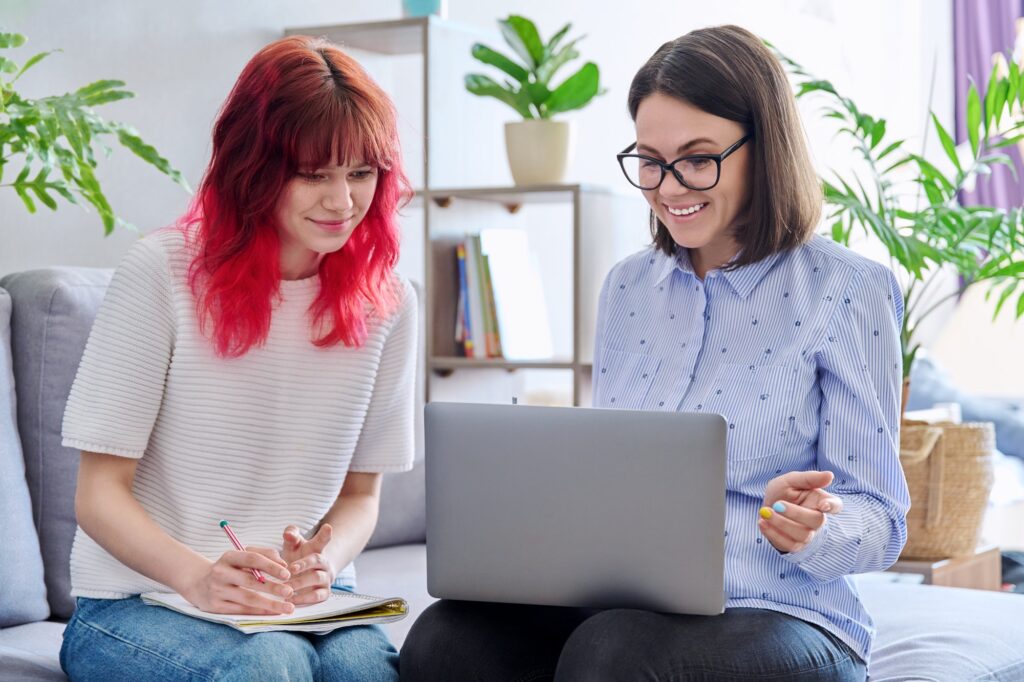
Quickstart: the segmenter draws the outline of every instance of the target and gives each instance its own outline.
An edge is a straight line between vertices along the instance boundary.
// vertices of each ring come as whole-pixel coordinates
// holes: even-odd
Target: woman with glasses
[[[635,76],[627,100],[637,139],[617,156],[625,176],[650,203],[653,246],[620,262],[610,271],[600,295],[593,370],[594,405],[607,408],[712,412],[723,415],[728,426],[725,547],[726,612],[717,616],[670,615],[627,609],[601,611],[441,602],[429,608],[415,625],[401,652],[403,676],[412,679],[565,680],[706,679],[864,680],[874,629],[849,575],[886,568],[896,560],[905,541],[908,494],[898,459],[902,299],[891,271],[815,234],[822,200],[790,88],[779,62],[756,36],[734,25],[697,30],[660,47]]]

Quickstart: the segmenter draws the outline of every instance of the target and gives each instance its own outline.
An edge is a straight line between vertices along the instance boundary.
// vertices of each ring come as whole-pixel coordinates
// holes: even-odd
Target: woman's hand
[[[314,537],[308,540],[302,537],[298,527],[291,525],[285,529],[282,555],[292,576],[288,582],[294,591],[290,599],[296,605],[317,603],[326,600],[330,594],[332,584],[338,572],[324,551],[334,535],[331,524],[323,523]]]
[[[785,553],[795,552],[806,547],[825,523],[827,514],[838,514],[843,508],[842,500],[824,490],[832,481],[835,475],[828,471],[799,471],[783,474],[769,481],[765,491],[764,505],[761,509],[758,525],[761,532],[778,551]]]
[[[295,607],[288,599],[292,596],[294,589],[285,583],[291,576],[282,557],[273,548],[247,547],[245,551],[228,550],[215,562],[211,562],[189,583],[189,587],[181,594],[191,603],[206,612],[228,614],[278,615],[292,613]],[[266,579],[264,583],[259,582],[250,569],[258,569]]]

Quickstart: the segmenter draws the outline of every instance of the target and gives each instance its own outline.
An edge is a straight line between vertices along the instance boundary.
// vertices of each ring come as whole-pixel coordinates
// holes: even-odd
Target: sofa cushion
[[[871,682],[885,682],[901,680],[1023,680],[1024,673],[1024,596],[1013,594],[935,586],[892,583],[862,579],[857,583],[862,599],[878,628],[869,670]]]
[[[0,545],[3,549],[5,558],[0,564],[0,628],[46,619],[49,614],[43,565],[38,536],[33,522],[31,501],[25,474],[25,465],[16,420],[16,399],[10,340],[11,298],[5,290],[0,289],[0,520]]]
[[[64,407],[93,321],[111,276],[111,270],[87,268],[53,268],[11,274],[0,280],[0,284],[10,293],[13,303],[11,328],[15,378],[18,397],[18,424],[24,453],[28,485],[32,500],[32,511],[43,557],[47,595],[52,615],[63,618],[70,617],[75,606],[70,593],[69,557],[76,527],[74,497],[80,453],[61,446],[61,429]]]
[[[27,624],[0,630],[0,680],[16,680],[20,682],[29,682],[39,680],[65,681],[67,679],[60,666],[59,659],[64,624],[50,621]]]
[[[406,599],[409,605],[409,614],[404,620],[383,625],[396,648],[400,648],[415,620],[435,599],[428,594],[426,579],[426,546],[420,543],[364,551],[355,561],[358,575],[357,590],[362,593],[391,597],[400,597]]]

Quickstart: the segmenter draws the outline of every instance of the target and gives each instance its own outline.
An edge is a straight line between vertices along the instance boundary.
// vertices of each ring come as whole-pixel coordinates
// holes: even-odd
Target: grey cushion
[[[357,588],[359,592],[381,596],[401,597],[409,601],[410,613],[405,619],[384,626],[395,646],[400,648],[409,630],[416,619],[435,599],[428,595],[426,583],[426,546],[422,544],[397,546],[367,551],[356,559],[358,581]]]
[[[67,679],[61,669],[59,662],[59,651],[62,643],[63,623],[51,622],[47,621],[28,624],[0,630],[0,681],[15,680],[19,682],[42,680],[62,681]]]
[[[17,361],[14,370],[18,396],[18,423],[24,452],[28,485],[32,500],[32,511],[42,551],[48,600],[53,616],[69,618],[75,606],[70,594],[69,557],[75,531],[74,496],[80,453],[61,446],[61,427],[64,408],[93,321],[111,276],[111,270],[84,268],[54,268],[12,274],[0,280],[0,285],[7,289],[13,301],[12,350]]]
[[[859,587],[865,605],[875,621],[878,632],[869,669],[871,682],[890,682],[898,680],[932,681],[1005,680],[1024,680],[1024,595],[932,586],[861,581]]]
[[[39,541],[32,517],[30,496],[25,474],[25,466],[16,421],[16,400],[10,341],[11,298],[5,290],[0,289],[0,520],[0,546],[4,553],[4,560],[0,562],[0,628],[46,619],[49,614]]]

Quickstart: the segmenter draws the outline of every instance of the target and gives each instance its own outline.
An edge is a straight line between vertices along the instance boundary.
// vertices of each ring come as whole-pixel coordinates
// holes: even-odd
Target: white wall
[[[571,19],[576,34],[588,34],[580,46],[583,56],[600,64],[608,94],[569,117],[578,121],[578,144],[569,179],[617,187],[625,185],[612,156],[631,139],[632,127],[625,109],[625,96],[633,73],[661,43],[697,27],[729,22],[741,24],[763,36],[815,72],[833,80],[867,111],[890,116],[892,131],[914,137],[923,127],[933,57],[938,56],[936,108],[951,119],[951,36],[949,0],[892,3],[869,0],[854,5],[836,0],[737,0],[719,3],[646,2],[597,4],[587,0],[501,2],[474,0],[449,0],[449,19],[493,30],[495,18],[515,11],[535,19],[546,36]],[[195,187],[208,158],[210,128],[219,106],[244,63],[261,45],[280,36],[285,27],[399,18],[399,0],[308,0],[284,3],[267,0],[180,0],[170,3],[94,0],[87,4],[70,0],[5,0],[0,6],[0,25],[30,37],[21,59],[37,50],[64,49],[39,65],[19,83],[26,95],[37,96],[70,90],[99,78],[122,78],[138,97],[99,108],[103,116],[132,124],[179,168]],[[55,264],[107,266],[114,265],[136,235],[124,230],[104,239],[98,217],[70,206],[29,216],[11,190],[0,187],[0,273]],[[99,176],[117,213],[144,232],[171,223],[184,209],[189,197],[177,186],[118,147],[111,158],[100,163]],[[813,114],[813,106],[806,118],[815,156],[821,168],[844,163],[849,157],[842,142],[831,142],[831,128]],[[509,116],[495,103],[495,136],[501,136],[500,122]]]

